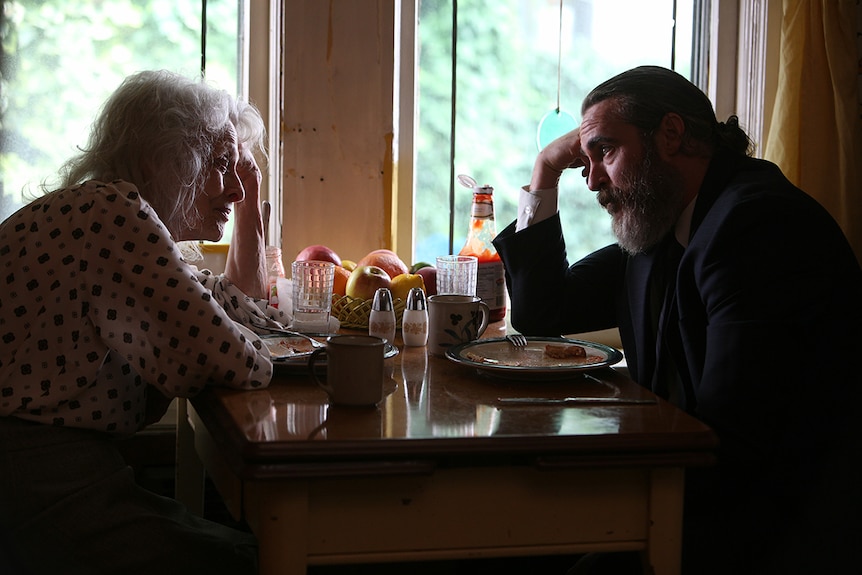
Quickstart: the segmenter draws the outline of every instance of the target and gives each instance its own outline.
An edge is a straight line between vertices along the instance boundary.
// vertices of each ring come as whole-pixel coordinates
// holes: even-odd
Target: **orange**
[[[335,272],[333,286],[333,293],[339,296],[343,296],[345,295],[347,280],[350,277],[351,271],[341,266],[335,266]]]
[[[409,272],[408,266],[398,256],[395,252],[387,249],[378,249],[370,252],[357,262],[357,267],[371,265],[379,267],[385,271],[392,278]]]
[[[393,299],[400,299],[406,303],[408,293],[413,287],[418,287],[425,291],[424,280],[422,275],[406,273],[394,277],[391,281],[391,285],[390,289],[392,293]]]

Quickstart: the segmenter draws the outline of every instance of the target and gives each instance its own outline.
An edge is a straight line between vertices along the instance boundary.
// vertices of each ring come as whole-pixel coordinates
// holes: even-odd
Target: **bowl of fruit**
[[[337,264],[333,289],[332,315],[338,319],[342,328],[353,329],[367,329],[374,294],[378,288],[387,288],[391,291],[396,319],[396,326],[400,326],[408,292],[415,287],[420,287],[429,295],[433,295],[436,284],[436,268],[426,263],[422,262],[409,266],[393,251],[386,249],[373,250],[358,260],[343,260],[330,249],[320,245],[307,247],[298,254],[296,260],[305,259],[323,259]]]

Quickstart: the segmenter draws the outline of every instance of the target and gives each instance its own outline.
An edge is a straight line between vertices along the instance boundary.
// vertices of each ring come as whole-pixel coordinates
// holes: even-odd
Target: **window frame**
[[[283,59],[281,35],[284,6],[282,0],[241,0],[241,19],[240,62],[242,92],[248,100],[257,106],[260,111],[266,128],[268,161],[258,158],[262,174],[261,201],[269,201],[272,205],[271,217],[268,226],[268,236],[276,241],[280,241],[282,213],[282,177],[283,163],[281,126],[283,113],[281,92],[282,63]]]
[[[702,0],[701,11],[708,34],[706,45],[708,52],[708,68],[697,81],[706,83],[704,89],[711,100],[720,120],[736,113],[761,150],[765,147],[764,136],[768,131],[767,111],[771,106],[770,94],[774,94],[776,80],[773,66],[767,65],[775,55],[780,14],[780,0],[741,0],[737,3]],[[398,133],[398,179],[394,182],[395,214],[398,225],[394,244],[412,254],[415,241],[414,224],[415,165],[414,124],[416,113],[415,99],[418,88],[415,69],[418,58],[418,0],[401,0],[396,2],[396,60],[395,123]]]
[[[766,146],[763,140],[768,132],[769,114],[777,80],[769,63],[776,60],[781,10],[780,0],[740,0],[736,3],[703,0],[704,25],[709,30],[708,55],[709,67],[704,74],[707,92],[720,120],[731,114],[738,115],[743,126],[756,142],[758,152]],[[272,218],[269,225],[270,237],[280,240],[283,203],[283,133],[282,81],[284,56],[282,49],[283,16],[287,0],[243,0],[248,10],[248,34],[243,45],[243,69],[248,71],[248,98],[262,110],[267,127],[270,161],[264,169],[264,187],[261,197],[273,203]],[[393,101],[393,162],[397,167],[391,190],[393,230],[390,240],[392,249],[401,254],[412,254],[415,242],[415,141],[414,130],[417,110],[416,99],[418,84],[415,69],[418,59],[418,0],[393,0],[395,39]]]

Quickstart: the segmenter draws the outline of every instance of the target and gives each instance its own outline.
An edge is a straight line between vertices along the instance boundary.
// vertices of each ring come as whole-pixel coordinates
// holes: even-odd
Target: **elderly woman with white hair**
[[[259,198],[260,172],[254,157],[263,153],[264,126],[256,108],[204,83],[164,71],[139,73],[127,78],[106,103],[93,125],[88,144],[61,168],[61,187],[35,200],[0,224],[0,340],[0,566],[29,573],[99,574],[256,573],[256,543],[250,534],[206,521],[187,512],[180,504],[140,488],[116,447],[116,438],[132,434],[161,416],[171,398],[192,396],[211,384],[246,390],[267,387],[272,375],[272,362],[257,337],[237,324],[278,324],[277,311],[265,305],[266,285],[263,231]],[[217,276],[188,265],[178,241],[220,239],[232,210],[236,221],[224,274]]]

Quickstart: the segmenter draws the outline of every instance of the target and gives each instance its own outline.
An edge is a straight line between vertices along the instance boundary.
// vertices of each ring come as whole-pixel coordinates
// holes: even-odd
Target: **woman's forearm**
[[[238,170],[245,192],[244,199],[234,205],[235,211],[235,223],[226,262],[225,276],[244,293],[250,297],[259,298],[268,298],[265,253],[265,243],[263,225],[261,214],[259,189],[261,180],[261,174],[253,158],[243,157],[238,166]]]

